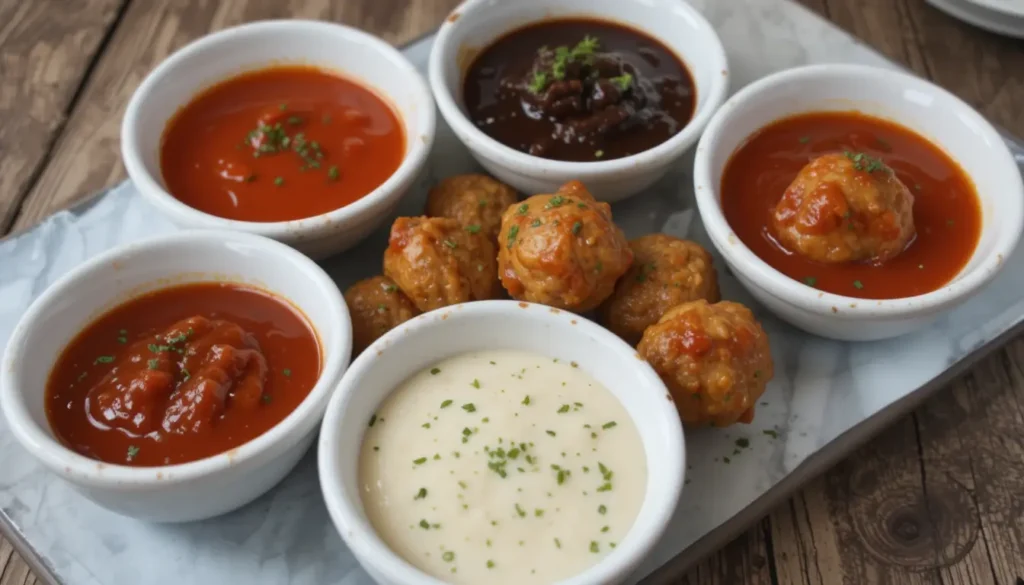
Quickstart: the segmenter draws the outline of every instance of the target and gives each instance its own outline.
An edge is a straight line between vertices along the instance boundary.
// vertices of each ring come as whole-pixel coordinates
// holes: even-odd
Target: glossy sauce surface
[[[632,29],[603,20],[547,20],[508,33],[482,52],[468,70],[464,85],[464,98],[469,117],[483,132],[512,148],[544,158],[569,161],[594,161],[625,157],[652,148],[679,132],[692,117],[696,98],[694,81],[680,59],[659,41]]]
[[[609,554],[628,532],[642,505],[647,483],[646,456],[637,430],[619,400],[575,365],[526,352],[504,350],[474,352],[445,360],[411,377],[391,394],[373,416],[361,447],[359,489],[368,516],[374,528],[393,551],[426,572],[453,584],[526,585],[553,583],[583,571]]]
[[[721,194],[723,213],[735,233],[758,257],[788,276],[821,290],[856,298],[883,299],[910,297],[936,290],[952,280],[969,261],[980,238],[982,214],[973,183],[955,161],[926,139],[897,124],[854,112],[826,112],[801,115],[776,121],[755,134],[731,156],[722,175]],[[769,228],[775,207],[791,182],[811,159],[833,152],[859,152],[883,161],[914,195],[913,217],[917,235],[900,254],[880,264],[870,263],[820,264],[793,253],[780,244]]]
[[[331,72],[308,66],[280,66],[246,73],[219,83],[199,94],[170,120],[162,138],[161,169],[168,191],[187,205],[219,217],[256,222],[271,222],[308,218],[346,206],[376,189],[398,168],[406,150],[403,126],[391,107],[371,90]]]
[[[83,455],[106,462],[138,466],[156,466],[194,461],[227,451],[260,435],[285,418],[303,401],[318,379],[321,365],[319,344],[306,319],[286,303],[259,290],[238,285],[202,283],[160,290],[124,303],[89,325],[63,350],[50,375],[46,390],[47,419],[60,441]]]

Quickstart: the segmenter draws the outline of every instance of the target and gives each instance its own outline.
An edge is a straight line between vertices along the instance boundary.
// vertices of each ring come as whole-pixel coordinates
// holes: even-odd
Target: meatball
[[[494,244],[481,233],[469,230],[451,218],[401,217],[393,222],[388,246],[384,254],[383,271],[411,300],[418,309],[424,312],[458,303],[496,298],[501,294],[497,277]]]
[[[385,333],[421,313],[412,302],[398,287],[392,280],[384,276],[375,276],[360,281],[349,287],[344,294],[351,317],[353,334],[353,355],[360,353]]]
[[[469,174],[450,177],[441,181],[430,191],[427,199],[425,213],[429,216],[450,218],[471,229],[477,229],[492,240],[496,239],[500,229],[502,212],[517,201],[517,195],[514,189],[488,176],[476,174]]]
[[[899,254],[915,236],[912,212],[914,197],[908,189],[882,161],[864,154],[847,152],[842,154],[829,154],[814,159],[803,168],[787,189],[776,207],[772,218],[774,231],[780,242],[792,251],[812,260],[828,263],[860,261],[881,263]]]
[[[629,245],[634,255],[633,265],[623,278],[618,281],[613,294],[600,308],[600,317],[605,326],[631,344],[637,344],[647,327],[657,322],[666,311],[682,303],[702,299],[716,303],[720,297],[716,275],[710,254],[698,244],[663,234],[650,234],[631,241]]]
[[[563,185],[557,193],[536,195],[507,209],[503,216],[498,242],[498,260],[501,283],[512,297],[577,312],[591,311],[612,294],[616,282],[631,266],[633,255],[621,230],[613,224],[609,205],[595,200],[578,181]]]
[[[638,352],[656,371],[668,387],[683,423],[696,425],[726,426],[737,422],[750,423],[753,418],[755,404],[774,374],[768,337],[749,309],[739,304],[727,301],[710,304],[702,299],[680,305],[670,310],[655,324],[647,328],[637,348]]]

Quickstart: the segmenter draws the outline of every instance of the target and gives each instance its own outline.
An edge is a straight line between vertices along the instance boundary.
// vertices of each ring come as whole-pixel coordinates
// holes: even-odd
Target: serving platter
[[[688,479],[679,508],[664,538],[631,579],[631,583],[663,583],[736,533],[807,479],[828,466],[1022,326],[1024,306],[1018,291],[1024,283],[1024,260],[1019,252],[1006,260],[1006,269],[984,292],[922,332],[886,342],[853,344],[818,339],[789,327],[755,304],[718,259],[723,297],[752,306],[771,337],[777,373],[751,425],[687,432]],[[152,525],[114,515],[90,503],[46,471],[21,449],[0,421],[0,528],[26,552],[39,576],[54,583],[112,585],[141,583],[216,583],[240,580],[252,583],[340,583],[362,585],[373,583],[345,548],[326,515],[318,486],[313,452],[279,487],[237,512],[208,521],[183,525]],[[175,230],[126,183],[76,208],[56,215],[31,231],[0,243],[0,343],[4,343],[27,306],[43,289],[71,267],[115,245]],[[774,71],[802,64],[846,62],[895,66],[823,20],[788,0],[693,0],[718,30],[729,54],[734,89]],[[678,169],[644,194],[613,206],[616,221],[630,237],[657,231],[693,239],[712,250],[694,207],[690,173],[692,153],[678,163]],[[398,210],[401,215],[419,215],[427,188],[437,179],[475,169],[471,158],[442,124],[426,175]],[[322,263],[340,287],[377,272],[388,234],[383,229],[349,252]],[[433,38],[427,37],[406,48],[406,55],[423,69]],[[1024,165],[1024,147],[1008,137],[1020,164]]]

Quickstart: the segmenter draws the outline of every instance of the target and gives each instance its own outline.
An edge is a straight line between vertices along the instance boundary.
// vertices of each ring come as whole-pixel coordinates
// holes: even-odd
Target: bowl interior
[[[681,3],[674,0],[581,0],[562,2],[548,2],[540,0],[524,0],[513,2],[497,0],[482,0],[471,4],[473,9],[457,10],[461,15],[453,22],[445,25],[450,36],[445,43],[442,56],[444,85],[460,108],[464,108],[462,89],[465,74],[476,56],[504,34],[539,20],[568,17],[606,20],[626,25],[652,36],[674,52],[683,62],[692,76],[697,89],[695,111],[701,111],[712,97],[709,92],[717,75],[720,79],[726,75],[725,64],[709,64],[708,48],[721,45],[714,32]]]
[[[720,210],[719,190],[723,170],[730,157],[753,134],[775,120],[800,113],[827,111],[854,111],[890,120],[912,130],[942,149],[973,180],[982,213],[982,231],[974,253],[953,282],[971,272],[1019,236],[1021,215],[1020,178],[1003,142],[983,118],[953,96],[922,80],[906,75],[879,69],[826,66],[795,71],[783,81],[759,87],[755,95],[727,102],[719,112],[721,123],[700,147],[707,150],[707,188],[714,197],[715,221],[709,221],[709,231],[721,248],[730,233]],[[724,230],[712,229],[719,221]]]
[[[372,545],[359,535],[350,539],[351,529],[339,527],[354,548],[364,544],[386,554],[386,545],[376,536],[363,511],[358,485],[358,463],[361,442],[369,419],[381,402],[408,377],[442,359],[485,348],[521,350],[574,362],[618,398],[638,427],[646,454],[647,480],[644,503],[629,535],[612,554],[620,559],[638,555],[651,545],[674,509],[682,482],[685,454],[681,427],[673,402],[667,398],[667,390],[647,363],[637,357],[633,349],[606,330],[576,315],[542,306],[510,301],[481,301],[424,314],[389,333],[359,356],[348,372],[330,408],[321,433],[321,480],[330,505],[339,501],[353,517],[348,519],[359,525]]]
[[[410,83],[410,75],[417,75],[401,56],[381,41],[363,33],[337,25],[304,21],[273,21],[228,29],[189,45],[162,65],[162,74],[151,79],[151,85],[143,86],[134,117],[134,138],[139,150],[138,155],[147,173],[165,189],[160,164],[160,151],[163,133],[168,121],[196,95],[206,88],[244,72],[276,65],[311,65],[334,71],[371,89],[395,110],[404,127],[406,142],[405,160],[420,145],[431,141],[421,137],[432,132],[433,105],[423,101],[422,83]]]
[[[331,282],[319,282],[310,271],[311,262],[280,244],[270,243],[286,253],[270,253],[265,240],[217,233],[189,234],[131,246],[122,255],[80,269],[68,280],[50,290],[30,311],[31,323],[26,323],[25,334],[18,346],[9,348],[12,388],[15,398],[21,400],[30,419],[56,447],[56,442],[46,416],[44,394],[49,374],[60,353],[77,334],[99,316],[133,297],[169,286],[198,282],[235,282],[258,287],[289,301],[305,314],[320,340],[322,359],[322,381],[328,370],[342,370],[351,349],[351,332],[345,318],[342,327],[337,326],[340,294]]]

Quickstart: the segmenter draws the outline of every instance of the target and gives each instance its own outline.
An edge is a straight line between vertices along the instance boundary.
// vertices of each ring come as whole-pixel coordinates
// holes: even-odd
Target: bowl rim
[[[866,317],[907,317],[931,313],[967,298],[995,277],[1017,245],[1024,227],[1024,184],[1013,157],[1001,136],[985,118],[960,98],[931,82],[898,70],[858,64],[812,64],[775,72],[751,83],[734,94],[713,117],[697,146],[693,175],[695,197],[702,221],[710,238],[731,267],[754,284],[781,301],[814,313],[837,319],[854,319]],[[719,142],[723,126],[743,112],[749,112],[763,91],[779,86],[814,82],[838,76],[857,78],[868,84],[895,83],[937,96],[960,119],[965,119],[981,132],[981,142],[990,142],[991,165],[1009,178],[998,214],[1005,228],[995,241],[991,254],[969,270],[961,270],[953,280],[930,292],[915,296],[890,299],[867,299],[836,294],[809,287],[775,269],[751,251],[734,232],[725,218],[720,205],[720,176],[711,177],[711,160],[721,149]],[[960,164],[942,145],[924,137],[945,152],[951,159]],[[897,120],[891,120],[917,134],[922,134]],[[739,143],[738,148],[754,133],[756,129]],[[760,124],[760,129],[773,121],[769,120]]]
[[[194,40],[174,52],[151,71],[133,93],[124,114],[120,131],[122,158],[129,176],[141,193],[163,210],[193,225],[247,232],[274,238],[313,231],[322,226],[344,221],[386,204],[404,183],[414,179],[431,152],[436,132],[436,108],[433,96],[423,76],[399,50],[377,37],[358,29],[332,22],[297,19],[291,20],[279,19],[252,22],[219,30]],[[389,61],[411,90],[417,109],[417,123],[414,128],[396,108],[391,97],[373,85],[343,70],[332,70],[369,90],[390,107],[402,124],[405,132],[406,150],[400,164],[390,176],[373,190],[350,204],[318,215],[285,221],[259,222],[225,218],[196,209],[175,198],[147,168],[144,162],[143,146],[138,139],[136,130],[140,123],[140,111],[153,96],[159,85],[181,74],[181,68],[213,47],[246,42],[249,38],[290,33],[305,30],[336,35],[339,45],[354,44],[370,47]],[[190,102],[179,104],[179,109]]]
[[[689,70],[697,92],[705,92],[707,97],[703,104],[695,107],[693,114],[682,129],[667,140],[648,149],[629,156],[616,159],[581,162],[553,160],[523,153],[485,134],[470,121],[446,83],[444,58],[458,28],[465,25],[465,14],[487,9],[494,0],[466,0],[455,8],[438,29],[429,59],[428,79],[440,112],[457,136],[472,150],[483,150],[503,163],[536,175],[577,176],[624,173],[668,163],[686,151],[696,140],[728,94],[730,73],[726,51],[717,33],[708,20],[688,2],[665,0],[647,0],[644,5],[670,13],[681,13],[706,33],[709,40],[699,61],[692,62],[679,53],[673,40],[656,35],[644,27],[620,22],[619,13],[586,8],[561,16],[548,16],[550,20],[585,16],[626,26],[659,41]],[[694,70],[709,69],[716,72],[710,76],[711,82],[707,87],[699,87]],[[491,44],[518,27],[508,27],[490,40]]]
[[[66,480],[92,487],[130,491],[158,487],[165,488],[220,474],[248,463],[262,464],[258,459],[297,442],[307,433],[314,430],[338,381],[348,366],[352,344],[352,332],[350,316],[340,291],[324,270],[306,256],[286,245],[265,237],[239,232],[212,230],[183,230],[173,233],[119,246],[99,254],[80,264],[51,284],[28,308],[13,331],[0,362],[0,405],[15,438],[31,454]],[[299,405],[279,422],[258,436],[231,449],[199,460],[163,466],[138,467],[106,462],[84,456],[68,448],[53,435],[48,423],[38,425],[27,407],[25,397],[32,389],[26,388],[21,376],[25,339],[40,323],[50,305],[65,295],[78,283],[97,278],[99,271],[113,263],[132,256],[136,262],[148,254],[185,245],[224,248],[226,244],[241,244],[259,249],[263,256],[276,256],[295,269],[318,293],[328,312],[328,319],[314,324],[319,344],[328,331],[338,335],[343,345],[335,351],[325,351],[319,379]],[[239,273],[244,274],[245,262],[239,262]]]
[[[318,442],[318,471],[322,494],[333,525],[360,562],[369,558],[373,572],[380,572],[389,582],[420,585],[445,585],[442,581],[418,569],[388,547],[365,518],[361,503],[350,498],[341,478],[338,434],[353,394],[368,373],[383,366],[384,360],[378,350],[385,356],[394,351],[394,344],[411,333],[421,333],[435,328],[445,321],[472,320],[487,316],[496,316],[506,319],[520,319],[524,309],[533,309],[530,316],[547,322],[574,335],[593,337],[621,356],[621,361],[639,368],[638,374],[668,394],[664,383],[647,362],[638,359],[634,348],[605,328],[589,320],[564,311],[555,311],[545,305],[507,300],[485,300],[430,311],[391,330],[372,344],[354,361],[332,397],[324,417]],[[644,421],[644,425],[664,425],[666,431],[679,439],[659,446],[667,476],[671,479],[664,498],[654,502],[653,521],[646,525],[633,524],[630,531],[613,552],[585,570],[554,585],[584,585],[626,575],[633,571],[656,544],[666,529],[676,509],[682,492],[686,466],[686,452],[684,431],[673,402],[658,400],[668,406],[663,417]],[[437,352],[444,353],[444,344],[439,341]],[[390,391],[380,398],[385,401]]]

